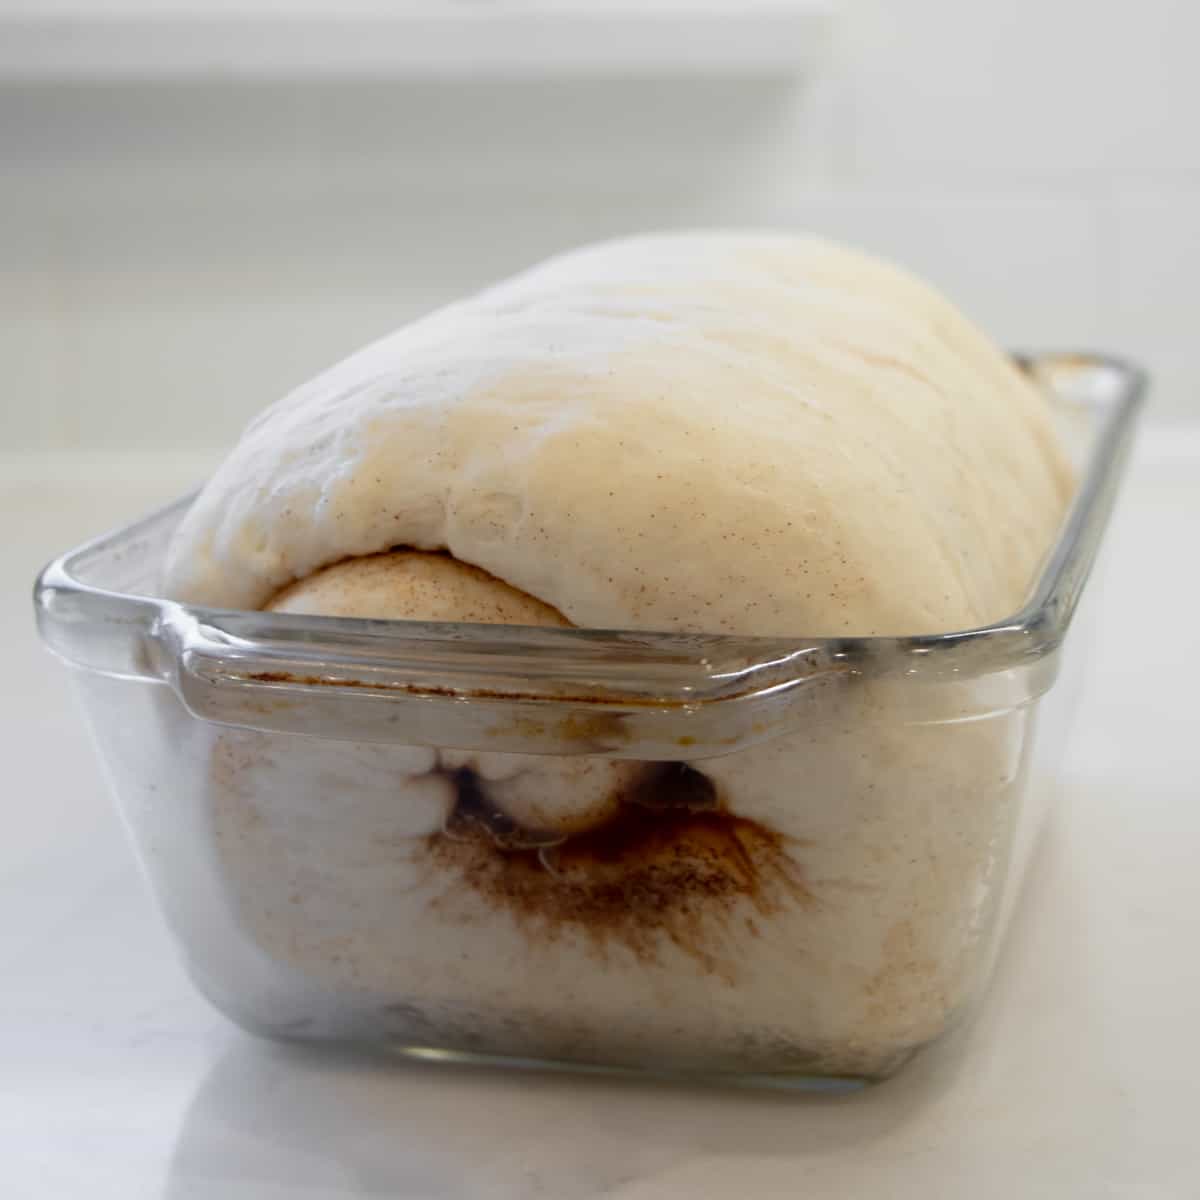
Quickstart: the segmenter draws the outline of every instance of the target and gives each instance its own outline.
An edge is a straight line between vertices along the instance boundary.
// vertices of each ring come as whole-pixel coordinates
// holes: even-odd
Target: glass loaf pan
[[[265,1036],[368,1042],[418,1056],[463,1056],[794,1080],[883,1078],[950,1027],[984,984],[1049,797],[1069,718],[1080,646],[1064,642],[1107,523],[1144,386],[1138,370],[1099,356],[1048,353],[1021,360],[1049,393],[1081,472],[1076,500],[1022,610],[991,627],[910,638],[764,639],[338,619],[200,609],[155,597],[164,547],[188,500],[64,555],[37,581],[36,610],[45,642],[71,666],[101,756],[159,904],[197,986],[234,1021]],[[562,794],[594,799],[594,816],[564,839],[512,818]]]

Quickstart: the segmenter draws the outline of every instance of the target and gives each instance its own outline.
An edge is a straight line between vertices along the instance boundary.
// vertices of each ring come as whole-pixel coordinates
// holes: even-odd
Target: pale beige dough
[[[184,520],[170,548],[165,588],[183,600],[305,614],[802,636],[908,634],[972,627],[1018,608],[1060,523],[1072,480],[1040,395],[991,343],[931,289],[899,270],[813,238],[717,233],[636,238],[575,251],[397,332],[287,396],[255,421]],[[553,878],[504,873],[504,855],[471,861],[445,840],[464,771],[518,826],[572,840],[619,822],[650,763],[340,743],[250,731],[222,731],[212,754],[212,809],[231,895],[255,945],[285,970],[410,1022],[408,1037],[567,1057],[700,1061],[878,1074],[945,1027],[980,978],[1030,745],[1025,709],[957,723],[975,711],[969,680],[947,692],[945,723],[913,724],[909,690],[889,682],[834,687],[814,725],[686,768],[703,774],[729,831],[680,833],[679,843],[629,851],[629,898],[643,905],[624,925],[599,908],[627,863],[603,857]],[[657,915],[654,887],[691,877],[700,882]],[[739,890],[739,871],[762,870],[763,891]],[[515,900],[499,901],[493,867]]]
[[[338,560],[402,547],[446,551],[539,599],[577,626],[812,636],[920,633],[975,626],[1017,609],[1062,515],[1072,479],[1038,392],[981,333],[929,287],[891,266],[810,237],[700,232],[636,238],[577,250],[400,330],[294,391],[254,421],[181,524],[169,549],[165,585],[172,597],[222,606],[260,608],[280,588]]]

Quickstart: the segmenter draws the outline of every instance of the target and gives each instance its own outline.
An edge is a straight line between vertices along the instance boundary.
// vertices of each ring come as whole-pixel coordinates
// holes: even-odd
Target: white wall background
[[[856,242],[902,260],[937,282],[1001,339],[1015,345],[1105,348],[1144,359],[1157,377],[1152,418],[1162,423],[1200,420],[1195,288],[1200,272],[1200,8],[1193,0],[1142,0],[1139,5],[1060,0],[842,0],[832,55],[809,80],[590,80],[0,86],[0,450],[220,446],[258,408],[320,367],[422,310],[574,242],[644,228],[718,223],[808,228]]]

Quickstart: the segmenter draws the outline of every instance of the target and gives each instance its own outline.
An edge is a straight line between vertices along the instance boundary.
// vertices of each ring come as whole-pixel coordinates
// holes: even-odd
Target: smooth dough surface
[[[540,626],[566,626],[562,615],[529,595],[520,592],[475,567],[443,554],[412,551],[397,551],[343,560],[283,588],[265,606],[272,611],[298,614],[387,619],[404,619]]]
[[[1040,394],[994,345],[931,288],[894,267],[821,240],[797,236],[708,232],[635,237],[571,252],[397,331],[294,391],[255,420],[184,519],[169,549],[164,590],[175,598],[227,607],[262,608],[282,588],[340,560],[401,547],[441,551],[481,568],[582,626],[785,635],[911,634],[968,627],[1003,617],[1020,605],[1063,514],[1072,479]]]

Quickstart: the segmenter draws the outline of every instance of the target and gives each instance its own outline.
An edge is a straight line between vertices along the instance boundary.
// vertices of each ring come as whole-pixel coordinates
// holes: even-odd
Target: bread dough
[[[739,233],[635,238],[571,253],[397,332],[301,388],[258,418],[183,521],[170,548],[165,588],[181,600],[307,614],[806,636],[922,633],[979,625],[1017,610],[1060,521],[1072,480],[1040,395],[981,334],[931,289],[896,269],[814,239]],[[290,733],[205,727],[170,709],[199,766],[198,828],[213,827],[223,891],[235,916],[226,937],[202,937],[206,986],[256,1028],[555,1058],[744,1070],[883,1075],[952,1021],[985,973],[1031,746],[1031,710],[977,699],[971,679],[936,682],[938,719],[914,720],[908,681],[883,679],[832,685],[811,724],[739,751],[672,763],[329,741]],[[269,982],[253,1000],[243,982],[247,958]]]
[[[1038,392],[985,337],[932,289],[896,268],[816,239],[763,234],[701,233],[632,238],[570,253],[398,331],[294,391],[255,420],[181,524],[169,549],[164,588],[173,598],[234,608],[261,608],[281,587],[342,559],[401,547],[448,552],[535,597],[579,626],[801,636],[913,634],[976,626],[1017,609],[1061,518],[1072,479]]]

